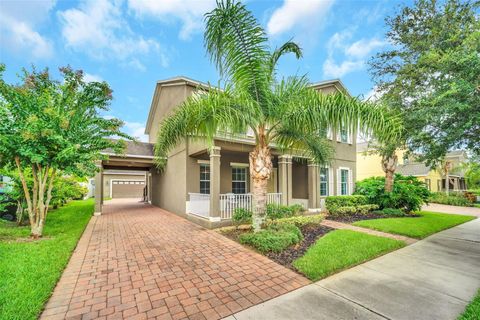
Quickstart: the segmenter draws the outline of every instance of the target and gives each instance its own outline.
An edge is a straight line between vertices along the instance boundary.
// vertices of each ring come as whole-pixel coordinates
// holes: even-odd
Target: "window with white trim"
[[[245,167],[232,167],[232,193],[239,194],[243,194],[247,193],[247,168]]]
[[[320,168],[320,196],[328,196],[329,194],[329,168],[325,167],[321,167],[323,168]]]
[[[343,195],[349,195],[349,170],[347,169],[340,169],[340,194]]]
[[[200,193],[203,194],[210,194],[210,166],[207,164],[200,164]]]

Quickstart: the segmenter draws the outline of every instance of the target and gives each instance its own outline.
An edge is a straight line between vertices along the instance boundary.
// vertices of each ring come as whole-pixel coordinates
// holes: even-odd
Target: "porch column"
[[[279,180],[279,191],[282,195],[281,197],[282,205],[289,205],[292,201],[292,161],[292,157],[289,155],[283,155],[279,157],[278,166],[279,166],[278,170]]]
[[[318,208],[318,204],[319,190],[318,191],[319,183],[318,179],[319,175],[319,166],[311,161],[309,161],[308,164],[308,207],[309,209]]]
[[[94,215],[96,216],[100,216],[102,212],[103,198],[103,166],[101,161],[97,161],[96,163],[97,171],[95,175],[95,204]]]
[[[213,146],[209,151],[210,159],[210,195],[209,212],[209,216],[211,221],[220,221],[221,217],[220,216],[220,161],[221,153],[220,155],[221,148],[217,146]]]

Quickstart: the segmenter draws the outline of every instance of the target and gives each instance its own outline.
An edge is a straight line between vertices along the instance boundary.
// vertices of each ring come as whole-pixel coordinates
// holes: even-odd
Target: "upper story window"
[[[329,168],[325,167],[321,168],[320,169],[320,196],[328,196],[329,194]]]
[[[352,143],[352,136],[350,132],[347,127],[344,126],[343,125],[337,133],[337,141],[344,143]]]
[[[210,166],[207,164],[200,164],[200,193],[203,194],[210,194]]]
[[[245,167],[232,167],[232,193],[239,194],[243,194],[247,193],[247,168]]]

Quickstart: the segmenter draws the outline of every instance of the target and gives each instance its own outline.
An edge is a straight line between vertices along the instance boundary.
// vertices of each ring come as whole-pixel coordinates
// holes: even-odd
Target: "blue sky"
[[[218,73],[209,61],[203,47],[203,14],[214,7],[216,1],[204,0],[93,0],[71,1],[39,0],[0,0],[0,61],[8,66],[5,77],[8,82],[17,83],[16,75],[22,67],[29,67],[33,64],[39,68],[48,67],[54,72],[61,66],[70,65],[85,72],[88,80],[105,80],[112,86],[114,98],[108,115],[118,117],[126,122],[125,131],[143,140],[143,132],[156,81],[180,75],[206,82],[217,83]],[[369,96],[373,86],[365,63],[375,53],[388,45],[384,38],[385,31],[384,18],[395,12],[400,2],[384,0],[373,1],[303,0],[254,1],[246,1],[247,6],[267,30],[272,48],[290,39],[299,43],[304,50],[304,56],[300,61],[288,56],[280,62],[279,75],[306,74],[312,82],[336,78],[340,78],[352,94]]]

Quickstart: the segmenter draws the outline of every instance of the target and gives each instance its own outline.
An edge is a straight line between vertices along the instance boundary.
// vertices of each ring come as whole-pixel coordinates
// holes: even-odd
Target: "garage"
[[[111,192],[112,198],[142,198],[145,186],[145,181],[137,180],[133,181],[129,180],[111,180]]]

